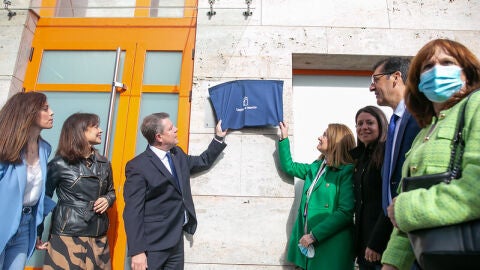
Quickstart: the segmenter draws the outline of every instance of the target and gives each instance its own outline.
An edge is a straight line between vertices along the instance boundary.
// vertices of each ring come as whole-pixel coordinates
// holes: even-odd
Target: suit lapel
[[[319,176],[319,178],[317,182],[315,184],[312,190],[312,193],[320,187],[321,178],[325,175],[326,175],[328,170],[328,166],[325,166],[323,175]],[[314,182],[317,175],[322,168],[322,164],[321,162],[318,166],[317,172],[315,174],[311,184]],[[308,189],[306,189],[305,194],[309,193],[308,192]]]
[[[178,182],[180,186],[181,191],[183,190],[182,171],[180,168],[180,165],[177,159],[176,151],[174,149],[172,152],[171,150],[172,161],[175,167],[176,175],[177,173]]]
[[[393,165],[397,163],[401,142],[402,144],[402,139],[404,135],[408,121],[409,121],[411,116],[408,112],[409,111],[405,111],[402,118],[399,120],[401,120],[398,132],[396,138],[395,146],[393,154],[392,163],[392,175],[395,166]]]
[[[157,169],[174,185],[177,189],[178,191],[177,185],[173,176],[165,166],[158,156],[147,146],[147,150],[145,152],[147,156]]]

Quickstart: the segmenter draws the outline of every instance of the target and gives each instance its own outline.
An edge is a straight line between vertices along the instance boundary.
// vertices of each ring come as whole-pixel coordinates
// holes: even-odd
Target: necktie
[[[390,179],[391,173],[392,162],[393,140],[394,138],[397,119],[400,117],[395,114],[392,114],[389,124],[387,134],[387,140],[385,146],[385,151],[384,162],[382,172],[382,206],[384,210],[385,214],[387,214],[387,208],[390,203],[391,197]]]
[[[182,193],[175,167],[173,161],[172,157],[170,152],[167,152],[166,155],[168,161],[172,174],[175,179],[178,190]],[[187,224],[189,219],[188,216],[186,209],[184,212],[184,221],[183,225]]]
[[[171,154],[170,152],[167,152],[166,155],[171,171],[172,174],[175,179],[177,187],[180,189],[179,181],[177,175],[175,167],[172,159]]]

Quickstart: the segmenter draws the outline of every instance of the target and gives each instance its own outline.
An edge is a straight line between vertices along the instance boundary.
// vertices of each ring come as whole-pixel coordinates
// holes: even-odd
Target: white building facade
[[[284,80],[284,120],[289,123],[295,161],[312,162],[318,154],[315,149],[318,137],[330,122],[342,122],[353,127],[355,110],[367,105],[376,105],[374,95],[368,91],[370,79],[366,73],[378,59],[388,56],[413,56],[428,41],[438,38],[448,38],[461,42],[480,56],[480,0],[379,0],[361,1],[355,0],[331,1],[282,0],[201,0],[193,2],[195,26],[194,46],[189,103],[186,114],[189,121],[178,118],[179,133],[185,132],[189,154],[198,154],[206,147],[213,134],[215,121],[208,97],[208,88],[224,82],[241,79]],[[286,246],[297,211],[297,200],[302,182],[281,172],[277,155],[278,129],[273,127],[257,127],[230,131],[226,139],[228,146],[213,168],[206,173],[195,176],[191,182],[199,225],[196,234],[185,241],[186,269],[233,269],[258,270],[295,269],[286,260]],[[25,87],[26,75],[37,23],[44,18],[38,10],[42,1],[12,1],[8,8],[17,14],[9,17],[6,9],[0,11],[0,101],[3,105],[8,97],[23,89],[36,91],[35,87]],[[86,10],[101,6],[105,13],[102,17],[114,17],[108,12],[121,8],[125,9],[156,1],[118,1],[119,5],[100,1],[84,1]],[[133,156],[133,151],[124,151],[114,166],[121,170],[126,160]],[[116,181],[117,198],[122,197],[123,170]],[[125,245],[116,245],[116,261],[123,260]],[[29,262],[29,267],[40,267],[41,254]],[[122,205],[118,206],[117,219],[120,225]],[[123,225],[118,226],[119,235]],[[178,111],[185,109],[180,105]]]

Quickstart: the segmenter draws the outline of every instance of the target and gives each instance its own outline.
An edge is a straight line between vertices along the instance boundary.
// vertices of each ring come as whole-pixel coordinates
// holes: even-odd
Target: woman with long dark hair
[[[357,140],[357,147],[350,152],[355,161],[354,175],[355,213],[355,252],[356,260],[360,270],[379,270],[382,266],[380,262],[381,255],[385,248],[389,238],[392,226],[385,227],[384,223],[385,217],[382,207],[382,180],[381,173],[384,156],[385,143],[387,135],[387,120],[385,115],[382,110],[374,106],[367,106],[358,110],[355,117]]]
[[[45,183],[47,168],[47,163],[51,150],[50,145],[39,136],[43,129],[50,129],[53,125],[53,112],[50,108],[45,95],[37,92],[19,92],[11,97],[0,111],[0,215],[3,220],[0,224],[0,269],[23,269],[27,260],[33,253],[35,246],[43,250],[45,246],[37,235],[37,227],[54,206],[54,202],[45,196]]]
[[[100,144],[102,131],[99,126],[99,118],[96,114],[84,113],[76,113],[67,118],[62,127],[56,156],[48,165],[47,187],[46,194],[52,196],[55,190],[59,201],[52,215],[52,227],[50,231],[50,239],[44,263],[44,269],[70,269],[74,267],[81,269],[111,269],[110,253],[107,238],[107,233],[109,222],[106,210],[112,205],[116,198],[113,183],[111,166],[107,158],[99,154],[94,146]]]

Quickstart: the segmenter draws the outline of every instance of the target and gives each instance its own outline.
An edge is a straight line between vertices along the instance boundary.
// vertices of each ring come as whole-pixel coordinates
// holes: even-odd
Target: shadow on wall
[[[282,181],[288,184],[294,185],[294,199],[290,209],[287,221],[285,225],[285,230],[287,242],[285,244],[284,250],[281,257],[279,259],[280,264],[287,264],[282,266],[282,269],[288,270],[295,269],[295,266],[287,261],[286,255],[288,250],[288,243],[290,239],[291,232],[297,215],[298,209],[301,199],[301,195],[303,188],[304,181],[299,181],[295,182],[293,177],[285,173],[281,168],[278,156],[278,146],[272,155],[279,177]],[[275,143],[279,143],[277,137],[274,137]]]

